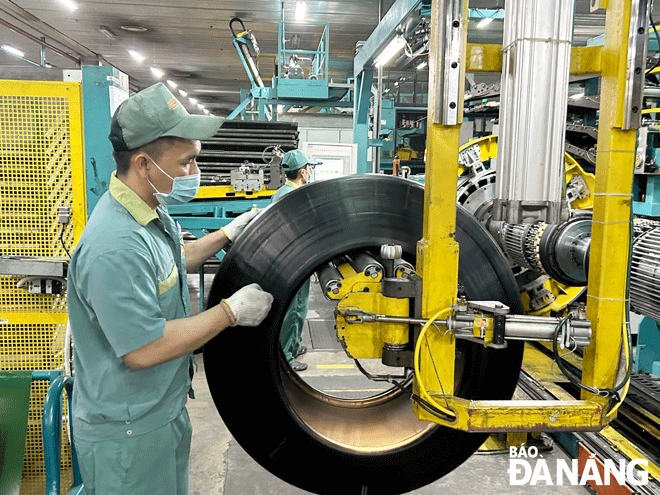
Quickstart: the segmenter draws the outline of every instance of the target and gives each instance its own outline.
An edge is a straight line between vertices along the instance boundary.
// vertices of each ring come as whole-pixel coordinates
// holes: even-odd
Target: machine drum
[[[257,462],[278,477],[302,489],[319,494],[396,494],[408,492],[438,479],[465,461],[484,442],[486,434],[466,433],[417,420],[409,396],[395,387],[377,396],[359,400],[331,397],[309,386],[281,357],[279,334],[284,315],[299,287],[313,274],[341,256],[354,257],[366,251],[379,252],[380,245],[393,242],[402,246],[405,260],[414,264],[417,241],[422,238],[424,187],[404,179],[381,175],[356,175],[312,183],[290,193],[258,215],[227,253],[213,282],[208,303],[211,307],[243,286],[256,281],[276,298],[269,315],[259,328],[234,327],[226,329],[204,347],[204,360],[208,383],[217,409],[232,435]],[[510,306],[513,312],[523,312],[516,282],[499,247],[473,216],[458,206],[456,238],[460,246],[459,283],[469,299],[498,300]],[[459,340],[457,345],[455,394],[472,399],[509,399],[515,390],[522,359],[522,343],[510,342],[505,350],[487,349],[477,344]]]

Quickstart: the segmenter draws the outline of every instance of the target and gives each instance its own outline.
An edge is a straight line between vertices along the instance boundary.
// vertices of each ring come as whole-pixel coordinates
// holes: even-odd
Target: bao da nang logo
[[[624,460],[615,461],[607,458],[600,466],[594,457],[587,458],[582,467],[577,459],[556,459],[556,469],[551,469],[546,459],[538,457],[539,453],[537,447],[533,446],[525,447],[524,445],[519,447],[510,447],[510,464],[508,469],[510,485],[583,485],[587,484],[600,486],[621,485],[641,486],[648,484],[648,460],[644,459]]]

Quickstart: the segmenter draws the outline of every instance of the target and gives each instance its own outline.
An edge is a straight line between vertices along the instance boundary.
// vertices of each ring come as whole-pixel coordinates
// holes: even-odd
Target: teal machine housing
[[[111,174],[116,168],[112,153],[112,146],[108,138],[112,114],[119,104],[129,96],[128,76],[113,67],[99,66],[82,66],[82,75],[83,120],[84,138],[87,214],[89,216],[100,198],[108,189]]]

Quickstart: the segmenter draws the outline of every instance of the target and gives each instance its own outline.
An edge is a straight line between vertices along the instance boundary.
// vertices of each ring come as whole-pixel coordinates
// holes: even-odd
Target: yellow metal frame
[[[598,141],[597,167],[587,312],[593,328],[592,344],[584,350],[583,384],[598,388],[613,388],[620,349],[625,310],[625,301],[632,177],[635,153],[635,131],[622,131],[627,53],[631,0],[611,0],[607,7],[605,45],[601,48],[574,50],[571,71],[575,73],[602,73],[602,92]],[[433,342],[432,353],[435,363],[442,363],[436,379],[432,362],[420,355],[419,370],[413,385],[416,393],[432,399],[435,406],[443,410],[448,407],[456,411],[454,420],[444,420],[415,406],[416,415],[421,419],[468,431],[594,430],[604,427],[615,415],[607,398],[584,392],[581,401],[472,401],[452,396],[455,355],[454,340],[449,333],[433,332],[439,337]],[[417,269],[423,280],[422,317],[434,318],[455,302],[458,277],[458,247],[455,240],[456,221],[455,202],[460,125],[446,126],[435,123],[434,107],[438,95],[431,93],[429,97],[428,140],[423,239],[419,241],[417,249]],[[464,38],[461,60],[467,60],[467,71],[497,69],[493,47],[479,53],[473,45],[468,52]],[[430,68],[439,66],[441,57],[435,37],[431,36]],[[437,32],[438,24],[439,0],[432,0],[432,31]],[[442,383],[442,390],[421,390],[421,384]],[[463,25],[467,22],[467,1],[464,6]],[[433,87],[435,73],[431,70],[429,87]]]
[[[3,254],[65,260],[60,234],[67,249],[70,253],[79,239],[87,219],[86,208],[82,116],[82,92],[80,83],[0,80],[0,200],[6,213],[0,219]],[[62,369],[64,365],[64,349],[67,318],[65,295],[30,294],[15,285],[21,277],[1,276],[0,281],[0,333],[3,337],[3,344],[0,348],[0,370],[29,370]],[[32,384],[22,488],[29,491],[43,489],[44,469],[41,429],[42,407],[48,384],[42,381],[36,381]],[[63,226],[57,222],[57,206],[71,206],[71,222]],[[64,484],[70,478],[70,456],[66,453],[63,457]]]
[[[198,192],[194,199],[207,199],[228,198],[241,199],[264,198],[270,198],[275,192],[275,190],[271,190],[263,189],[259,191],[250,191],[252,192],[241,191],[235,192],[232,186],[201,186]]]
[[[501,45],[489,44],[479,44],[467,43],[467,67],[466,72],[501,72],[502,68],[502,49]],[[602,46],[593,46],[591,47],[573,47],[571,51],[570,74],[577,75],[600,74],[601,70],[601,60]]]

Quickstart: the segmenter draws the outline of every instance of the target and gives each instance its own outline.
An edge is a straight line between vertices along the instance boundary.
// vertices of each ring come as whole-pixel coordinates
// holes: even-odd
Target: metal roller
[[[332,299],[331,295],[334,294],[334,295],[338,294],[342,284],[343,277],[339,271],[333,263],[328,263],[326,266],[317,272],[320,286],[325,297],[330,300]]]
[[[371,256],[365,253],[361,253],[353,257],[350,257],[350,264],[357,273],[362,273],[366,276],[373,278],[377,278],[379,274],[383,274],[383,265]]]
[[[300,375],[291,370],[280,351],[279,337],[282,321],[299,287],[315,271],[347,253],[374,251],[384,244],[401,245],[405,259],[413,259],[423,231],[424,190],[419,184],[392,176],[362,175],[319,181],[294,191],[266,209],[249,226],[226,255],[215,278],[208,298],[211,307],[241,287],[256,281],[276,298],[267,319],[256,329],[229,327],[204,347],[205,369],[213,400],[228,429],[249,455],[272,473],[299,488],[319,494],[356,493],[401,494],[431,482],[456,468],[482,444],[487,435],[458,431],[418,420],[411,407],[410,398],[395,387],[366,399],[340,399],[308,385]],[[507,262],[493,240],[472,216],[459,206],[457,213],[456,237],[460,250],[458,280],[470,300],[500,300],[517,312],[522,312],[518,289]],[[518,342],[511,342],[506,350],[487,349],[482,345],[465,341],[456,343],[456,392],[460,397],[479,399],[509,399],[514,392],[520,370],[523,346]],[[247,334],[249,338],[250,366],[237,374],[246,357],[234,351],[245,346]]]
[[[394,261],[394,276],[397,278],[408,278],[411,274],[415,273],[415,269],[413,265],[404,260],[400,258]]]

